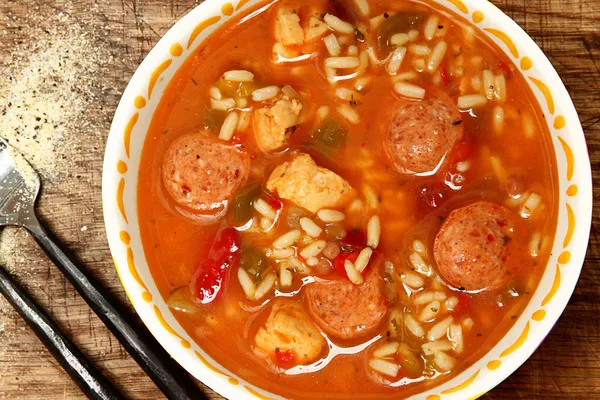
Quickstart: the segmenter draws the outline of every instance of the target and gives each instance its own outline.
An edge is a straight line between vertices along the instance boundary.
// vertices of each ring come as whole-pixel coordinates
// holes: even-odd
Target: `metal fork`
[[[22,227],[29,231],[48,256],[59,268],[93,310],[166,396],[170,399],[206,399],[205,395],[194,385],[188,375],[177,366],[166,352],[144,328],[133,326],[131,316],[127,317],[120,311],[122,307],[110,297],[109,293],[92,277],[63,249],[59,241],[41,224],[35,213],[35,203],[40,187],[40,181],[36,172],[0,137],[0,226],[13,225]],[[19,169],[10,153],[12,152],[18,159]]]

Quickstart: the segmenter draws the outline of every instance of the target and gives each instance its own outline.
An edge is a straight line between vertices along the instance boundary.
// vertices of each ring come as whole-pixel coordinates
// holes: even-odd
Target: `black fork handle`
[[[87,275],[84,269],[68,256],[68,251],[61,249],[62,243],[57,239],[37,221],[31,221],[26,227],[49,257],[53,261],[108,328],[164,394],[168,399],[177,400],[208,399],[194,384],[186,372],[180,368],[156,340],[141,325],[135,330],[130,317],[129,319],[119,311],[119,307],[106,290],[92,277]]]
[[[7,271],[0,266],[0,291],[13,306],[59,363],[87,397],[94,400],[121,400],[125,399],[119,392],[102,374],[80,351],[71,341],[62,334],[56,325],[37,303],[30,297],[20,285],[15,282]]]

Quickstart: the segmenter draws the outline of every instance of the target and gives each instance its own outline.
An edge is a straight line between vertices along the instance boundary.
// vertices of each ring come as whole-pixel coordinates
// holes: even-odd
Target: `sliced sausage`
[[[505,263],[507,255],[507,248],[512,236],[512,230],[510,226],[509,211],[501,206],[490,202],[480,201],[452,211],[442,226],[435,239],[433,250],[439,273],[454,287],[469,290],[480,290],[492,287],[503,277],[506,272]]]
[[[300,153],[292,160],[278,165],[271,174],[267,182],[267,189],[277,193],[279,197],[290,201],[314,213],[323,208],[332,208],[341,204],[346,198],[352,189],[348,182],[334,172],[322,167],[318,166],[308,154]]]
[[[387,312],[387,302],[384,295],[383,288],[384,281],[381,272],[374,268],[367,275],[364,283],[360,285],[353,284],[347,278],[326,282],[314,282],[306,287],[305,300],[309,314],[325,332],[334,337],[342,339],[351,339],[363,336],[373,332],[382,322]]]
[[[224,207],[227,201],[236,190],[246,183],[250,169],[250,158],[246,150],[226,144],[199,133],[185,135],[177,139],[170,145],[165,154],[162,167],[162,175],[166,189],[171,196],[179,205],[203,212],[214,211]]]
[[[264,326],[258,329],[255,339],[256,346],[274,358],[276,357],[275,353],[279,351],[292,351],[294,355],[297,364],[308,364],[318,359],[326,345],[326,341],[321,333],[305,312],[301,303],[297,301],[287,300],[275,300],[270,314]]]
[[[435,171],[442,162],[445,156],[463,135],[463,130],[460,112],[447,95],[441,94],[435,98],[431,97],[419,102],[412,101],[400,103],[393,112],[384,143],[384,150],[396,170],[404,174],[421,174]]]

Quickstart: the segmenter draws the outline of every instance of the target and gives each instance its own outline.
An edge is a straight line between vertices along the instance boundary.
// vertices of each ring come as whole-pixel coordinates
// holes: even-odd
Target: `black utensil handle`
[[[185,371],[176,365],[174,361],[156,340],[150,335],[141,327],[134,329],[131,319],[123,315],[119,310],[118,304],[102,286],[92,277],[87,275],[84,269],[74,262],[74,258],[69,257],[66,251],[62,250],[60,241],[56,238],[36,220],[31,222],[26,227],[34,237],[38,243],[99,317],[159,388],[168,398],[177,400],[206,399],[205,395],[195,386]]]
[[[32,298],[16,283],[5,269],[0,266],[0,291],[13,306],[55,358],[88,398],[96,400],[121,400],[125,399],[118,391],[102,374],[96,367],[92,365],[74,344],[61,333],[56,325]]]

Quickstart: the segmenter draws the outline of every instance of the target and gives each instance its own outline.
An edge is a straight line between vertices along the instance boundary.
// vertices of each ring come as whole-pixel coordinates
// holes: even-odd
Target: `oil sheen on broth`
[[[140,225],[145,254],[157,285],[181,325],[214,360],[251,384],[290,398],[312,398],[316,396],[403,397],[437,386],[474,363],[508,331],[533,294],[543,272],[555,234],[557,189],[553,150],[542,113],[522,75],[501,52],[466,21],[441,7],[413,1],[286,1],[262,3],[218,29],[176,73],[157,108],[143,150],[138,191]]]

